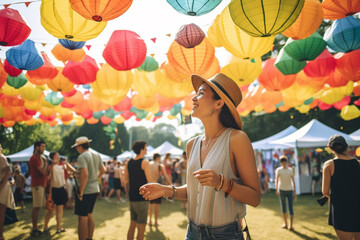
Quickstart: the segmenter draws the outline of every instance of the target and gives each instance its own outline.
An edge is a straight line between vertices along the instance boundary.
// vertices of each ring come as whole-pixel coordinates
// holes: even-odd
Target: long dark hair
[[[219,115],[219,119],[222,125],[227,128],[232,128],[236,129],[241,130],[241,128],[236,122],[227,105],[225,104],[224,104]],[[214,95],[213,98],[215,100],[219,100],[221,99],[219,95],[216,93],[214,89],[210,87],[210,88]]]

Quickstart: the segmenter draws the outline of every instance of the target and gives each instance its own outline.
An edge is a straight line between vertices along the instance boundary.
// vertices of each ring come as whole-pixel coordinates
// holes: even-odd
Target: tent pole
[[[298,150],[296,146],[295,145],[294,152],[295,168],[295,174],[294,179],[296,187],[296,194],[299,195],[301,194],[300,189],[300,178],[299,169],[298,154]]]

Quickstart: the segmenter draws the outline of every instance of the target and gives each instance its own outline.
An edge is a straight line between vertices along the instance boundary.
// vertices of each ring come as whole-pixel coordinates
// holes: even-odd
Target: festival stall
[[[344,137],[349,146],[356,146],[360,145],[360,141],[352,138],[348,135],[344,133],[331,128],[322,123],[315,119],[313,119],[308,123],[304,126],[291,134],[280,139],[269,142],[272,144],[280,144],[287,145],[294,149],[293,160],[295,164],[295,175],[296,191],[298,194],[307,193],[311,193],[311,182],[312,180],[310,174],[301,174],[301,169],[300,162],[303,163],[304,159],[303,157],[299,158],[300,155],[305,156],[304,151],[311,149],[311,154],[305,157],[311,158],[313,154],[316,150],[320,151],[322,149],[315,149],[318,148],[323,148],[327,147],[328,141],[331,136],[335,134],[338,134]],[[307,167],[303,168],[306,172]]]
[[[165,141],[165,142],[156,148],[151,151],[148,151],[146,155],[147,157],[152,158],[152,156],[154,153],[158,153],[162,155],[169,153],[173,156],[181,156],[184,151],[184,150],[177,147],[173,145],[167,141]]]
[[[33,155],[34,147],[32,144],[31,146],[23,150],[13,154],[9,155],[6,156],[9,158],[10,158],[12,163],[19,162],[28,162],[31,156]],[[45,149],[44,154],[47,156],[49,156],[50,152],[46,150]]]

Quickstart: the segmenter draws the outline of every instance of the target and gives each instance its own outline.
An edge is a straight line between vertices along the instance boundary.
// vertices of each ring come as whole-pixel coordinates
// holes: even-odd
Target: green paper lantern
[[[19,89],[20,88],[26,84],[28,80],[27,79],[23,73],[21,73],[21,74],[16,77],[15,77],[8,75],[7,79],[6,81],[8,85],[15,88],[15,89]]]
[[[174,116],[178,114],[181,110],[182,108],[181,104],[175,104],[169,111],[172,116]]]
[[[57,92],[53,92],[52,90],[52,92],[48,94],[45,98],[46,101],[55,106],[56,106],[62,103],[64,99],[65,98],[61,97],[61,94]]]
[[[327,43],[326,42],[319,33],[316,32],[309,37],[305,39],[298,40],[294,40],[290,38],[287,41],[284,47],[284,51],[291,57],[298,61],[302,61],[313,60],[323,52],[326,47]]]
[[[102,111],[97,111],[99,112],[94,112],[93,115],[94,118],[97,119],[101,119],[102,116],[104,116],[104,112]]]
[[[282,74],[286,75],[295,74],[301,71],[306,65],[307,64],[306,61],[298,61],[290,57],[284,50],[285,49],[281,49],[277,58],[274,65]]]
[[[145,60],[139,68],[138,66],[138,70],[142,71],[151,72],[157,70],[159,67],[159,65],[157,61],[152,57],[147,56]]]
[[[109,110],[105,111],[105,116],[109,118],[114,118],[116,113],[111,107]]]

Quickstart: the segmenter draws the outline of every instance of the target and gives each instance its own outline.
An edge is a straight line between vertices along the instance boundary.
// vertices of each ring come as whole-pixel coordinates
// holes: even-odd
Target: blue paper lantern
[[[186,15],[195,16],[199,16],[208,13],[214,9],[214,8],[220,4],[221,0],[167,0],[168,3],[177,11]]]
[[[85,41],[73,41],[66,39],[59,39],[59,43],[64,47],[71,50],[80,49],[85,45]]]
[[[56,106],[62,103],[64,99],[60,93],[56,92],[52,92],[54,91],[50,92],[45,98],[45,102],[46,101],[55,106]]]
[[[14,47],[13,47],[6,52],[6,56],[7,60],[10,64],[16,68],[23,70],[35,70],[41,67],[44,63],[43,59],[42,58],[35,47],[35,45],[33,41],[28,39],[28,40],[24,41],[21,45]]]
[[[342,52],[349,52],[360,48],[360,21],[352,16],[348,16],[348,17],[336,20],[326,31],[324,35],[324,39],[329,47],[335,51]]]

